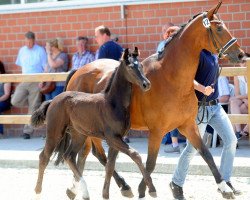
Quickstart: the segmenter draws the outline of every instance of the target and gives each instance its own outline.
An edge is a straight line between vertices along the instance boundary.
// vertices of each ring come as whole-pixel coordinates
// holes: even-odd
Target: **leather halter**
[[[212,30],[211,28],[211,24],[208,18],[207,17],[207,12],[204,12],[203,15],[203,24],[204,26],[207,30],[214,46],[215,47],[218,54],[218,58],[220,59],[225,56],[225,52],[234,44],[237,42],[237,39],[233,37],[232,39],[227,42],[224,46],[221,45],[219,41],[215,36],[215,35]],[[218,46],[217,44],[219,44],[219,48]],[[221,20],[220,21],[221,23]]]

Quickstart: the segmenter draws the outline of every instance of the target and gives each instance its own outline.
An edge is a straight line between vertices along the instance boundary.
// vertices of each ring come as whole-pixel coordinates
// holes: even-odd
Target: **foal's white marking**
[[[73,178],[72,185],[72,187],[67,189],[71,190],[71,192],[74,192],[72,193],[77,194],[77,190],[76,185],[77,187],[77,183],[75,179],[76,178]]]
[[[229,186],[227,185],[225,181],[222,181],[222,182],[218,184],[218,186],[221,192],[227,192],[225,193],[233,192]]]
[[[88,199],[89,197],[89,195],[86,182],[85,181],[82,177],[79,182],[75,182],[77,183],[75,184],[78,190],[77,194],[76,199]]]
[[[40,200],[41,198],[41,192],[40,194],[36,194],[35,192],[34,196],[34,200]]]

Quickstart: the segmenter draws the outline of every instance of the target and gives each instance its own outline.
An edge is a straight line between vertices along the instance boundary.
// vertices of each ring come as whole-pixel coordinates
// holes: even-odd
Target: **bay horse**
[[[195,119],[197,114],[198,104],[194,89],[193,82],[199,61],[199,56],[202,49],[206,49],[212,53],[216,53],[228,59],[232,62],[240,62],[244,53],[223,22],[216,15],[222,3],[220,0],[218,4],[209,10],[198,15],[188,23],[176,34],[165,48],[161,55],[155,54],[148,57],[142,62],[144,72],[146,76],[150,81],[152,85],[151,90],[145,94],[139,90],[138,86],[133,86],[132,99],[130,111],[131,115],[131,129],[140,130],[149,130],[148,143],[148,154],[146,164],[146,170],[151,174],[154,170],[161,141],[165,133],[177,128],[190,142],[198,151],[208,165],[212,173],[219,188],[223,191],[222,196],[228,198],[233,197],[233,193],[222,178],[214,162],[212,155],[203,143],[198,130]],[[67,86],[67,91],[82,91],[91,93],[95,93],[101,91],[108,80],[112,72],[120,63],[116,61],[107,59],[94,62],[86,65],[75,72],[70,79]],[[94,153],[104,162],[106,158],[102,146],[101,140],[97,139],[89,138],[85,142],[84,147],[79,154],[79,164],[83,165],[93,143],[94,151],[99,151],[99,153]],[[145,197],[146,186],[143,179],[138,187],[139,195],[139,199]]]
[[[92,94],[74,91],[66,91],[56,97],[51,101],[44,102],[32,115],[31,120],[31,124],[36,127],[44,124],[45,120],[47,121],[47,130],[45,146],[39,157],[39,172],[35,191],[38,196],[41,193],[43,176],[45,169],[53,152],[58,152],[56,163],[57,164],[64,160],[70,167],[79,185],[79,190],[77,198],[88,200],[89,196],[86,183],[78,169],[76,163],[76,156],[80,149],[75,148],[80,146],[71,141],[71,136],[74,132],[90,137],[95,137],[105,139],[109,145],[108,161],[106,165],[106,173],[103,191],[103,199],[109,199],[109,192],[110,180],[114,170],[115,162],[119,150],[128,155],[138,166],[141,171],[146,183],[149,188],[149,193],[155,197],[155,188],[150,177],[143,165],[139,154],[121,139],[126,134],[130,127],[130,106],[132,90],[132,84],[138,85],[143,92],[150,90],[150,81],[143,75],[142,67],[138,59],[138,49],[135,47],[135,51],[131,54],[128,49],[125,50],[122,57],[119,65],[113,73],[103,92]],[[68,129],[73,131],[67,132]]]

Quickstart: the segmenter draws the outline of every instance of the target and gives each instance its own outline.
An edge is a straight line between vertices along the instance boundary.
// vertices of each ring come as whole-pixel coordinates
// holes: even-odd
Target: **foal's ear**
[[[208,11],[207,15],[210,20],[213,16],[213,15],[217,13],[222,3],[222,0],[219,0],[218,4],[214,7]]]
[[[122,58],[122,60],[128,60],[129,52],[129,48],[126,48],[123,53]]]
[[[135,48],[132,54],[134,57],[138,57],[140,53],[137,46],[136,48],[135,46]]]

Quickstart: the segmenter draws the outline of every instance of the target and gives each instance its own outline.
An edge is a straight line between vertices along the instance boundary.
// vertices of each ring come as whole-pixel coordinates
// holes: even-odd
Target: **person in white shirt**
[[[40,73],[44,73],[44,68],[46,64],[47,58],[46,53],[44,48],[40,46],[35,43],[35,34],[30,31],[25,34],[25,45],[19,50],[17,58],[15,64],[21,68],[23,74]],[[11,105],[18,107],[23,107],[28,105],[28,114],[32,114],[34,110],[35,110],[40,106],[41,102],[41,94],[39,90],[38,83],[34,82],[23,82],[18,85],[14,93],[11,98]],[[23,135],[24,139],[30,139],[30,134],[32,134],[34,130],[32,126],[26,123],[23,130]]]
[[[247,82],[247,78],[244,76],[235,76],[234,79],[234,84],[235,88],[234,90],[235,92],[235,96],[230,99],[230,105],[231,113],[234,114],[248,114],[248,97],[247,92],[248,94]],[[237,138],[239,139],[243,136],[245,136],[249,135],[248,125],[247,125],[243,128],[242,129],[241,124],[234,124],[235,132]],[[241,63],[240,64],[241,67],[246,67],[246,59],[243,58],[243,62]],[[245,58],[250,57],[250,54],[246,53],[245,54]]]

